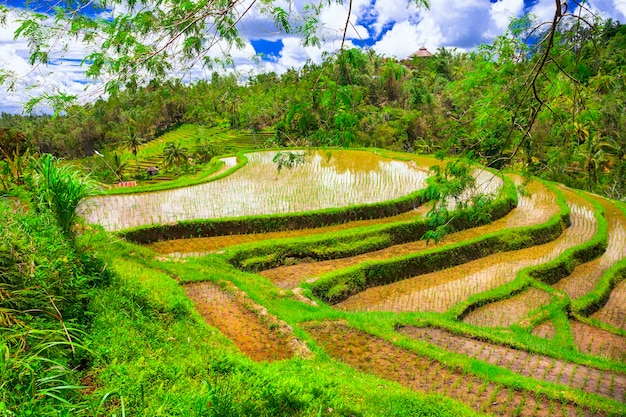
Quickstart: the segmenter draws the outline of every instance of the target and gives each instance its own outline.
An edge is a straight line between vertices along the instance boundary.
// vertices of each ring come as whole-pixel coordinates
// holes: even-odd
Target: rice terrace
[[[616,19],[626,16],[625,1],[485,0],[449,3],[423,0],[235,1],[174,0],[45,2],[0,1],[0,27],[5,38],[0,43],[0,249],[0,417],[463,417],[486,416],[563,417],[626,417],[626,27]]]
[[[457,214],[452,231],[438,240],[423,239],[430,205],[426,191],[432,166],[445,164],[442,160],[383,150],[326,149],[300,152],[307,159],[299,166],[278,170],[272,161],[279,151],[246,152],[220,159],[223,167],[204,183],[179,189],[95,197],[83,204],[87,219],[140,246],[118,242],[125,251],[113,260],[113,268],[129,280],[132,268],[142,271],[136,285],[146,289],[164,311],[193,308],[214,331],[221,333],[236,352],[275,369],[291,369],[304,361],[332,361],[337,368],[381,387],[391,385],[428,395],[442,395],[459,403],[463,413],[532,416],[605,416],[626,414],[626,318],[624,276],[626,272],[625,207],[621,203],[537,179],[475,167],[471,173],[472,186],[463,191],[461,200],[446,202],[447,208]],[[473,218],[471,204],[458,203],[476,194],[486,196],[487,218]],[[321,405],[321,415],[359,415],[351,412]]]

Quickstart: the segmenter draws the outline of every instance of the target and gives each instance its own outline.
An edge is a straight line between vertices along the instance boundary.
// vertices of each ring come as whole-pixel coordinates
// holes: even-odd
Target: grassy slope
[[[509,371],[418,342],[399,337],[394,328],[400,324],[437,325],[454,331],[473,334],[506,344],[601,368],[624,372],[624,368],[613,362],[563,349],[558,343],[534,337],[525,328],[509,331],[477,329],[456,321],[449,315],[407,313],[403,314],[338,312],[322,304],[318,309],[296,301],[289,292],[280,292],[265,278],[236,270],[220,256],[215,255],[180,263],[156,261],[149,250],[120,242],[111,243],[112,237],[102,235],[92,244],[107,260],[116,277],[113,286],[100,290],[90,306],[94,319],[92,347],[94,358],[91,377],[94,382],[93,400],[107,397],[104,407],[112,412],[123,409],[133,415],[322,415],[381,415],[474,415],[470,409],[451,400],[412,392],[394,383],[358,372],[329,358],[297,325],[304,321],[322,319],[346,319],[352,325],[424,355],[470,372],[500,384],[535,390],[554,398],[575,398],[579,403],[607,410],[620,410],[619,405],[607,400],[587,397],[573,390],[560,390],[549,384],[518,376]],[[307,342],[316,355],[311,359],[295,359],[269,364],[258,364],[248,359],[217,331],[209,327],[195,311],[176,281],[228,280],[244,291],[255,301],[294,327],[298,336]]]
[[[235,347],[218,332],[205,324],[195,311],[179,285],[153,258],[148,250],[119,242],[113,243],[103,234],[93,243],[93,248],[104,256],[115,274],[113,285],[99,291],[90,306],[94,319],[91,346],[95,357],[90,371],[95,390],[92,395],[94,401],[109,394],[104,406],[108,413],[121,412],[122,406],[128,415],[172,415],[197,416],[212,415],[305,416],[330,415],[379,416],[452,416],[475,415],[467,407],[438,396],[426,396],[412,392],[396,384],[363,374],[330,359],[321,351],[312,359],[294,359],[268,364],[255,363],[238,353]],[[239,284],[250,275],[232,270],[227,264],[216,261],[210,264],[209,280],[230,275]],[[289,322],[300,319],[302,312],[297,307],[286,317]]]

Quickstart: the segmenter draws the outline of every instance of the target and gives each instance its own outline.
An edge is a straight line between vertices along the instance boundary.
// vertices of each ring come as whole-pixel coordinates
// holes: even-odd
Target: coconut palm
[[[139,136],[137,129],[134,125],[129,124],[127,130],[122,139],[125,146],[130,149],[134,156],[136,164],[137,171],[138,176],[140,172],[140,166],[138,160],[138,148],[145,140]]]
[[[169,168],[173,166],[177,166],[177,172],[179,172],[181,167],[187,168],[189,164],[189,158],[188,149],[184,147],[179,143],[171,141],[167,143],[164,149],[163,153],[164,159],[164,163],[165,167]]]

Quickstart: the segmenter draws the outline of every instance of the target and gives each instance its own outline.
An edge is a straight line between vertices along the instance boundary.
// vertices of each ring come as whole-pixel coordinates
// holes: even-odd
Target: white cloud
[[[404,58],[424,45],[432,52],[441,47],[471,49],[482,43],[488,42],[505,31],[511,18],[523,14],[526,0],[467,0],[453,3],[440,0],[431,0],[429,10],[419,8],[407,0],[353,0],[346,46],[353,46],[352,40],[380,38],[372,47],[380,54]],[[332,1],[324,7],[320,17],[321,35],[325,38],[321,49],[302,47],[300,38],[279,31],[270,16],[264,15],[254,8],[237,25],[246,40],[243,50],[229,50],[240,73],[257,73],[263,71],[273,71],[280,74],[291,68],[300,68],[308,59],[319,64],[323,58],[323,51],[331,53],[339,49],[348,11],[348,0],[338,4]],[[35,69],[28,64],[28,45],[24,40],[13,40],[13,34],[18,25],[15,12],[10,11],[6,25],[0,29],[0,68],[13,70],[19,76],[15,92],[6,92],[0,86],[0,111],[14,111],[31,96],[46,91],[60,91],[81,96],[84,100],[94,100],[98,94],[85,94],[84,88],[90,81],[85,79],[84,70],[78,63],[89,51],[88,47],[79,43],[70,43],[63,55],[54,54],[49,66],[40,65]],[[603,17],[626,21],[626,0],[591,0],[586,5]],[[282,40],[283,49],[270,60],[255,62],[252,58],[256,52],[249,40]],[[554,13],[554,0],[537,0],[528,11],[536,15],[540,21],[551,21]],[[291,13],[292,22],[296,22],[308,0],[280,1],[279,5]],[[184,75],[179,68],[172,73],[194,80],[210,77],[210,71],[197,65]],[[214,57],[221,57],[225,46],[218,43],[209,54]],[[123,4],[110,16],[127,10]],[[90,86],[90,91],[98,91],[102,83]],[[241,5],[242,11],[254,0],[246,0]]]
[[[377,18],[373,25],[372,25],[378,37],[386,25],[396,22],[404,22],[416,17],[419,9],[417,7],[413,2],[410,3],[405,1],[391,0],[376,0],[374,6],[374,11],[373,13]],[[435,2],[431,2],[431,7],[435,7]]]
[[[393,28],[387,31],[383,36],[373,47],[376,52],[388,56],[393,56],[402,59],[417,51],[421,46],[425,46],[432,52],[443,44],[443,36],[439,27],[432,18],[428,17],[415,25],[407,21],[395,24]]]
[[[512,18],[519,17],[523,14],[524,6],[524,0],[501,0],[492,4],[489,13],[493,24],[493,28],[485,32],[491,37],[497,36],[503,33],[507,28]]]
[[[537,21],[542,22],[552,22],[555,12],[555,4],[554,0],[539,0],[531,7],[530,12],[531,14],[536,16]]]
[[[322,9],[320,17],[321,31],[321,38],[330,41],[341,41],[348,16],[348,7],[344,4],[336,4],[334,3]],[[357,16],[352,10],[350,17],[348,28],[346,34],[346,39],[365,39],[369,38],[368,30],[364,27],[357,24]]]
[[[87,87],[93,89],[94,85],[92,81],[86,79],[84,72],[85,68],[79,64],[89,51],[87,47],[77,42],[68,42],[63,52],[56,51],[50,54],[49,64],[40,64],[33,66],[28,62],[30,53],[27,41],[22,39],[15,40],[13,34],[20,24],[18,23],[19,15],[14,11],[9,11],[6,23],[0,32],[0,69],[9,70],[15,75],[14,82],[14,88],[10,91],[6,91],[4,87],[0,85],[0,111],[18,112],[21,108],[31,97],[35,97],[44,93],[61,92],[71,95],[85,96]]]
[[[594,0],[589,2],[587,6],[596,11],[605,18],[610,18],[624,22],[626,19],[626,0]]]
[[[282,40],[284,46],[279,55],[277,62],[277,72],[284,72],[284,70],[295,67],[295,68],[299,68],[309,59],[316,63],[320,63],[322,59],[323,50],[315,47],[302,47],[300,39],[295,37],[290,37]]]

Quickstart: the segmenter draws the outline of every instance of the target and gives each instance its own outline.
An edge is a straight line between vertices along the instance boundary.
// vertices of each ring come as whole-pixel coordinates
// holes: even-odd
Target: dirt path
[[[420,218],[428,211],[428,207],[422,205],[420,208],[394,216],[377,219],[352,221],[337,225],[324,227],[276,232],[249,234],[244,234],[199,238],[181,239],[158,242],[148,245],[147,246],[159,254],[169,255],[173,257],[200,256],[217,251],[226,247],[251,242],[256,242],[273,239],[280,239],[313,235],[340,231],[353,228],[411,220]]]
[[[589,195],[603,206],[608,225],[608,236],[607,249],[601,256],[590,262],[588,262],[577,267],[570,276],[564,278],[554,285],[554,288],[561,290],[568,294],[573,299],[578,298],[591,291],[596,285],[599,280],[608,269],[626,256],[626,218],[621,210],[607,200]]]
[[[555,203],[555,195],[539,182],[533,181],[527,186],[526,193],[520,196],[518,206],[504,217],[490,224],[453,233],[437,244],[432,243],[428,244],[423,240],[392,246],[385,249],[351,257],[325,261],[305,263],[289,266],[285,266],[264,271],[260,273],[271,280],[278,286],[282,288],[293,288],[303,281],[310,280],[324,273],[358,264],[370,260],[382,260],[404,255],[471,239],[499,230],[541,223],[546,221],[557,212],[558,208]],[[516,184],[522,184],[522,178],[518,176],[511,176]]]
[[[598,369],[512,348],[453,334],[439,328],[424,328],[411,326],[403,328],[400,332],[410,337],[426,341],[450,351],[466,355],[488,363],[508,369],[516,373],[535,379],[564,385],[590,393],[596,394],[622,402],[625,402],[626,386],[626,375],[605,370]]]
[[[320,323],[309,323],[303,326],[320,345],[333,357],[348,364],[361,371],[371,373],[383,378],[393,380],[412,389],[423,392],[441,394],[467,404],[476,411],[498,416],[579,416],[604,416],[605,414],[585,409],[566,401],[554,401],[531,392],[510,389],[491,383],[469,374],[449,368],[437,361],[429,359],[361,331],[353,329],[343,322],[324,322]]]
[[[556,258],[565,250],[589,240],[594,234],[596,226],[592,206],[590,202],[569,191],[564,189],[563,192],[571,208],[571,226],[558,238],[548,243],[521,250],[495,254],[448,269],[418,276],[382,286],[370,288],[351,297],[336,305],[337,309],[367,311],[423,311],[444,312],[456,304],[475,294],[489,290],[509,282],[515,278],[518,271],[527,267],[544,263]],[[483,314],[479,309],[466,317],[467,321],[471,323],[475,316]],[[484,323],[489,317],[479,319]]]
[[[291,358],[296,354],[306,355],[306,348],[290,335],[292,329],[269,314],[262,307],[254,305],[242,292],[235,289],[226,292],[211,282],[200,282],[185,285],[186,294],[193,302],[197,311],[202,315],[209,324],[217,328],[225,335],[234,342],[241,351],[256,361],[271,361]]]

